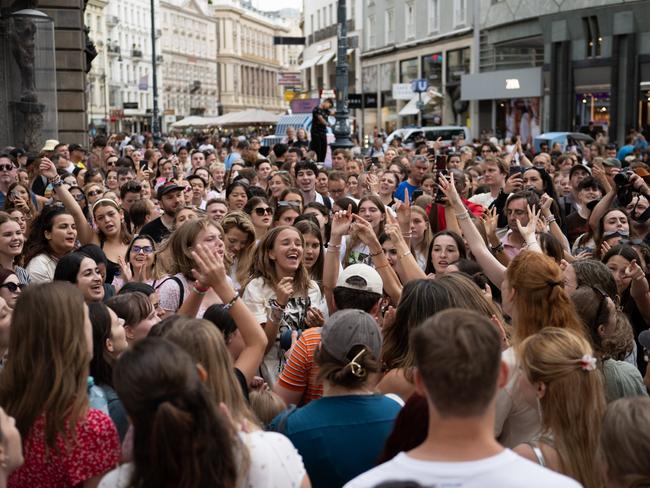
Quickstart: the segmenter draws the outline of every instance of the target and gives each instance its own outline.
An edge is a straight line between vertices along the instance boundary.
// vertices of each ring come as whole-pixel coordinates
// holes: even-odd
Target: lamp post
[[[152,119],[152,130],[155,141],[159,140],[160,136],[159,114],[158,99],[157,73],[156,52],[156,42],[155,19],[155,6],[154,4],[155,0],[150,0],[151,18],[151,31],[152,53],[152,82],[153,96]]]
[[[337,11],[337,40],[336,87],[336,120],[333,131],[335,136],[335,142],[331,145],[333,149],[342,148],[350,148],[354,146],[350,137],[350,127],[348,119],[349,114],[348,109],[348,74],[347,51],[348,46],[347,33],[347,23],[346,0],[338,0]]]

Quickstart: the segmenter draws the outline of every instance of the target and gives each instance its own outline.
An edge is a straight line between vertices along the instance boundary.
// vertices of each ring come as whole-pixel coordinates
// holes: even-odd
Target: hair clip
[[[591,355],[587,354],[582,357],[579,361],[582,370],[589,372],[589,371],[593,371],[596,369],[597,365],[597,359]]]
[[[366,351],[366,349],[362,349],[348,364],[350,367],[353,374],[361,379],[365,374],[365,368],[356,362]]]

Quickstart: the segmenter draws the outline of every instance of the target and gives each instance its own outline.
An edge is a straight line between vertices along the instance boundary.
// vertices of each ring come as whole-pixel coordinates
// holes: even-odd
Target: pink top
[[[90,409],[85,419],[78,424],[75,441],[71,443],[67,451],[62,435],[56,438],[57,450],[46,449],[45,436],[45,416],[41,415],[36,421],[24,441],[24,451],[25,461],[22,467],[18,469],[9,477],[8,488],[46,488],[55,487],[60,488],[77,487],[87,480],[111,470],[117,466],[120,454],[119,440],[116,429],[109,416],[98,410]]]

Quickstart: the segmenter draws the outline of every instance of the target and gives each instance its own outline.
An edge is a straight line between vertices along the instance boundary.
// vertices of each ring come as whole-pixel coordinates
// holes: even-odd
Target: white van
[[[389,145],[396,136],[402,137],[402,144],[410,149],[414,148],[415,140],[423,135],[427,141],[436,141],[439,137],[445,146],[451,145],[454,138],[464,139],[467,143],[471,142],[471,134],[469,128],[462,126],[432,126],[417,128],[417,127],[397,129],[388,136],[385,142]]]

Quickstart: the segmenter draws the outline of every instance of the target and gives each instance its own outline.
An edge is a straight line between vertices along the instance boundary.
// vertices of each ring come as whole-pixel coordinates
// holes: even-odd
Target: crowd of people
[[[650,175],[646,139],[632,131],[622,148],[603,141],[571,148],[543,147],[538,152],[516,141],[476,140],[390,142],[375,137],[370,148],[333,149],[319,132],[311,143],[305,131],[289,130],[284,141],[264,149],[257,137],[177,136],[156,142],[147,134],[95,137],[90,147],[50,140],[35,154],[11,146],[0,152],[0,455],[0,487],[350,487],[487,486],[650,487],[650,371],[647,367],[650,345]]]

